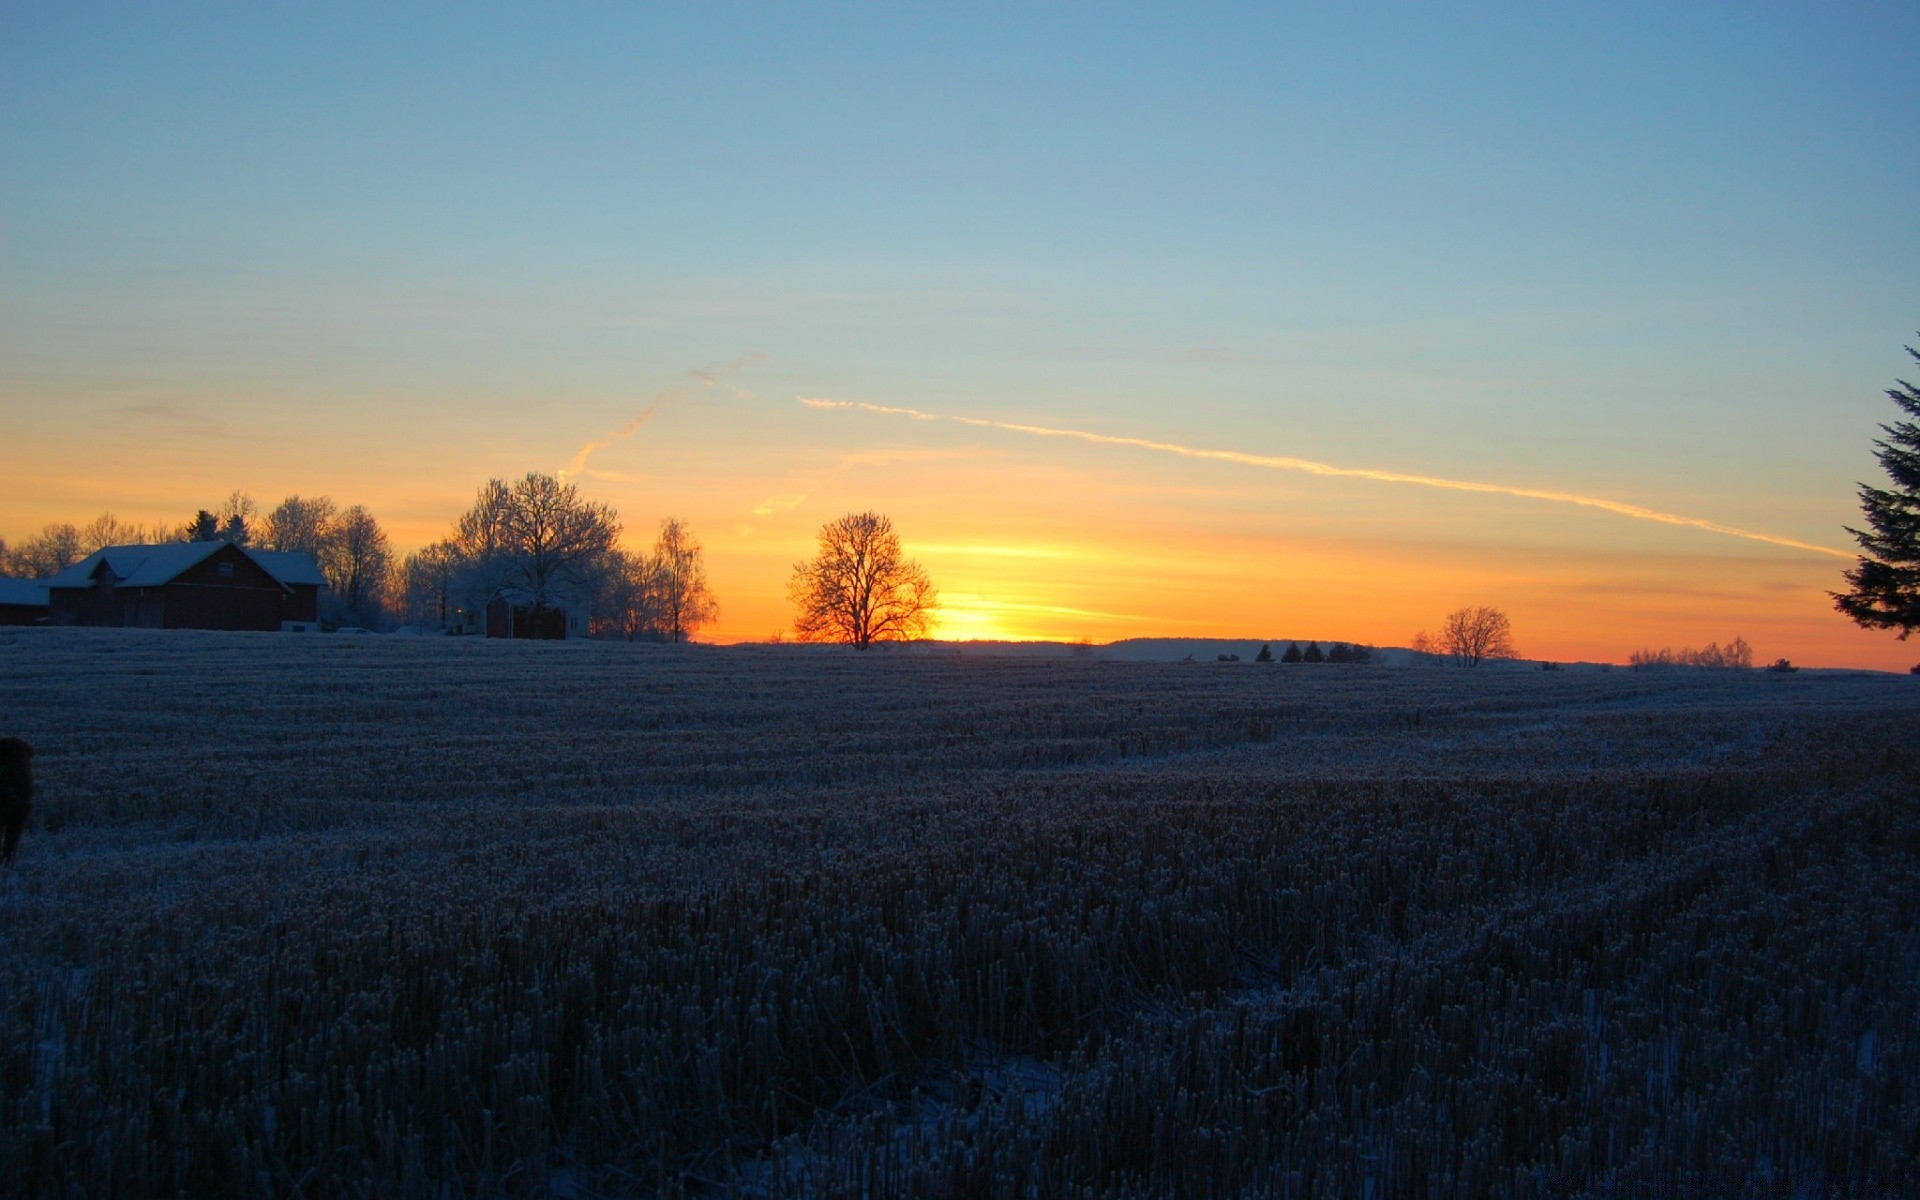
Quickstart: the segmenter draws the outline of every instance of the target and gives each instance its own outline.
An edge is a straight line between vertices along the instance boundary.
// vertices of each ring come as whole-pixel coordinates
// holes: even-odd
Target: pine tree
[[[1903,380],[1896,380],[1898,386],[1885,392],[1912,419],[1879,426],[1887,438],[1875,440],[1876,456],[1895,487],[1886,490],[1861,483],[1859,491],[1862,510],[1871,532],[1847,528],[1863,549],[1855,568],[1844,573],[1851,590],[1832,594],[1838,609],[1864,628],[1899,629],[1898,637],[1903,640],[1920,627],[1920,389]],[[1920,363],[1920,351],[1907,347],[1908,354]]]
[[[1289,643],[1289,647],[1280,658],[1282,663],[1297,663],[1302,661],[1302,653],[1298,642]]]
[[[1309,644],[1303,655],[1302,661],[1309,663],[1319,663],[1325,661],[1325,655],[1319,643],[1316,641]]]
[[[1274,661],[1274,657],[1268,644],[1263,643],[1261,648],[1254,661],[1262,663],[1270,663]]]

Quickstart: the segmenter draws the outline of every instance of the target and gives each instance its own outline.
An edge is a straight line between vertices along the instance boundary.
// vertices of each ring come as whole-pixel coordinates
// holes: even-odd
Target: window
[[[231,578],[234,573],[233,563],[229,562],[222,562],[217,565],[218,575],[222,578]]]

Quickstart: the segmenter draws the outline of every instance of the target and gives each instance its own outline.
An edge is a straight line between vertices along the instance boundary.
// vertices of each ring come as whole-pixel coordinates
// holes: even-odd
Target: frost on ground
[[[41,798],[16,870],[0,877],[0,1190],[40,1195],[1361,1195],[1912,1194],[1920,1135],[1920,679],[1827,672],[1475,672],[828,653],[822,651],[32,629],[0,639],[0,720],[36,744]]]

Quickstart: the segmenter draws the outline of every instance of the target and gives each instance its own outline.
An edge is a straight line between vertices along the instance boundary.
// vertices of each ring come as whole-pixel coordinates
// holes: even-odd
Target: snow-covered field
[[[1061,1195],[1911,1194],[1920,1181],[1920,677],[1822,672],[1469,671],[600,644],[75,630],[0,630],[0,731],[35,743],[39,802],[16,868],[0,878],[0,1190],[35,1195]]]

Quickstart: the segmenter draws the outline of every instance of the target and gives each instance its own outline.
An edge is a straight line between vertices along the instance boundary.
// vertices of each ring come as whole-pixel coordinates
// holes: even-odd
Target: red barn
[[[64,625],[276,631],[317,629],[317,593],[326,583],[312,557],[304,552],[280,553],[252,550],[224,541],[107,547],[46,581],[51,623]]]
[[[42,581],[0,577],[0,625],[29,625],[45,623],[49,615],[48,586]]]

